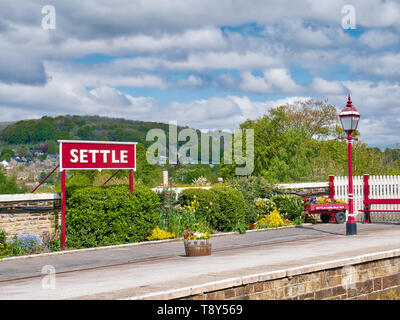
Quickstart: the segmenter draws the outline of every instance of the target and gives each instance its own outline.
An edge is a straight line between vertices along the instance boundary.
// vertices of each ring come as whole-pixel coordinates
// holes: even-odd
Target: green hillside
[[[168,124],[163,123],[139,121],[111,118],[96,116],[85,116],[67,115],[65,116],[49,117],[45,116],[40,119],[34,120],[23,120],[3,125],[0,124],[0,141],[4,144],[25,144],[32,145],[44,142],[53,141],[60,139],[83,140],[114,141],[133,141],[142,143],[147,146],[150,142],[146,141],[146,135],[149,130],[154,128],[158,128],[168,132]]]

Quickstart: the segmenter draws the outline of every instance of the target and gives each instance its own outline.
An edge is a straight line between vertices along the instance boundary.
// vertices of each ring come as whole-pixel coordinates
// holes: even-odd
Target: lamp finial
[[[348,96],[347,107],[352,107],[352,103],[351,98],[349,93]]]

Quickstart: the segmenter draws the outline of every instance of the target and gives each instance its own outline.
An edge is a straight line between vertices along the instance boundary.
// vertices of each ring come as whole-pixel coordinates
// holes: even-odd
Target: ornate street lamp
[[[352,140],[359,140],[352,137],[352,133],[357,129],[360,115],[356,108],[352,104],[352,102],[349,93],[347,104],[345,108],[340,112],[339,116],[343,130],[347,133],[347,137],[343,137],[347,139],[348,147],[348,182],[349,180],[348,189],[348,200],[349,208],[348,219],[346,225],[346,235],[353,235],[357,234],[357,225],[354,217],[353,198],[353,184],[352,161]]]

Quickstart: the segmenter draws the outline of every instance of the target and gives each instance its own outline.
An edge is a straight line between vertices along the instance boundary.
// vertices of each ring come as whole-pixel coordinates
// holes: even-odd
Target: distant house
[[[30,152],[32,156],[39,156],[44,155],[44,152],[42,150],[38,149],[32,149],[28,151]]]
[[[24,163],[24,161],[25,163],[24,158],[22,158],[18,156],[16,158],[15,156],[15,161],[19,163]]]
[[[57,154],[48,154],[46,158],[46,160],[53,161],[58,161],[59,157],[59,155]]]
[[[0,162],[0,166],[4,167],[5,168],[9,167],[9,162],[8,162],[5,160],[4,160]]]

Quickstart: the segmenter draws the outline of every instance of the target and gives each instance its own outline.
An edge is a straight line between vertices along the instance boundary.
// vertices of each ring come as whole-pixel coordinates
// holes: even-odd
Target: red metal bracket
[[[52,174],[53,174],[56,169],[59,168],[59,165],[57,165],[42,181],[30,192],[33,193],[48,179],[48,177]]]

